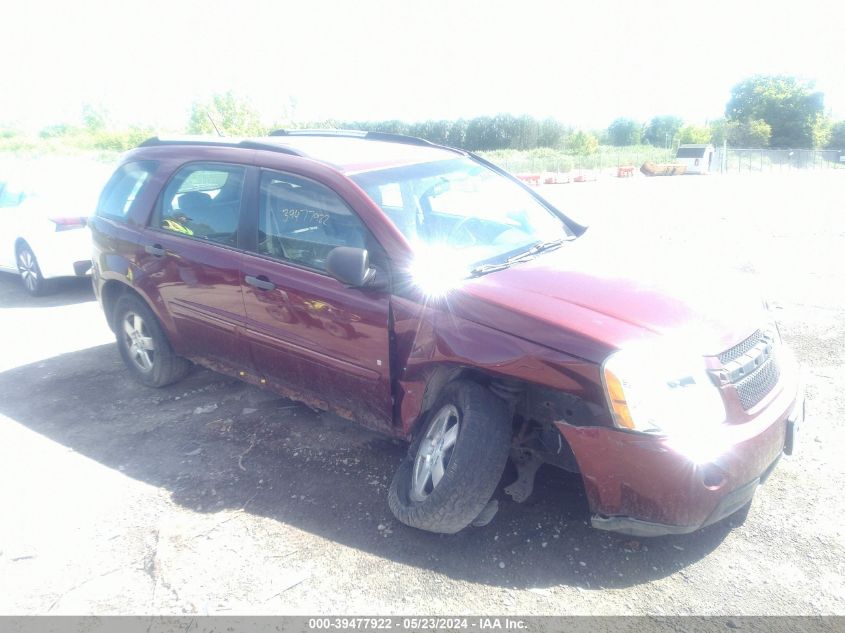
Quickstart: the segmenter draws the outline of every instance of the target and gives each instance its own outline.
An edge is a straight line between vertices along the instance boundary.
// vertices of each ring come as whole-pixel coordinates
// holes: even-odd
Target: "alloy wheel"
[[[149,333],[142,317],[134,312],[128,312],[123,319],[123,323],[124,343],[129,353],[129,357],[141,371],[148,372],[152,370],[154,361],[154,345],[153,340]]]
[[[454,447],[460,431],[460,415],[455,405],[445,405],[435,416],[419,446],[413,467],[410,497],[414,502],[420,502],[424,500],[432,493],[443,477],[453,454]]]
[[[35,258],[31,251],[25,248],[18,255],[18,267],[24,284],[30,293],[34,293],[38,286],[40,274],[38,268]]]

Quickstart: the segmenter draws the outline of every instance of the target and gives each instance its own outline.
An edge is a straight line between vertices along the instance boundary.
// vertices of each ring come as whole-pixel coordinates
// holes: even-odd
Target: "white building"
[[[709,144],[683,144],[678,147],[676,158],[676,162],[685,165],[687,174],[705,174],[710,172],[713,167],[713,162],[715,150],[714,146]]]

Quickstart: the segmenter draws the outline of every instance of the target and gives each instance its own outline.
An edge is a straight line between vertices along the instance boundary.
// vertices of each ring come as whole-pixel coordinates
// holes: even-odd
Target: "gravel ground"
[[[588,235],[609,237],[608,257],[653,258],[730,271],[763,290],[776,307],[783,334],[806,369],[809,414],[797,456],[784,459],[756,496],[746,521],[727,521],[686,536],[636,540],[591,529],[585,499],[577,477],[541,468],[534,496],[520,506],[498,492],[501,510],[491,525],[450,536],[422,533],[396,523],[386,505],[386,489],[404,448],[366,430],[199,368],[183,382],[161,390],[143,388],[129,380],[86,280],[65,280],[54,295],[37,300],[25,296],[13,275],[0,274],[0,553],[0,614],[401,614],[845,614],[845,531],[843,527],[845,332],[845,172],[605,180],[545,188],[548,196],[592,225]]]

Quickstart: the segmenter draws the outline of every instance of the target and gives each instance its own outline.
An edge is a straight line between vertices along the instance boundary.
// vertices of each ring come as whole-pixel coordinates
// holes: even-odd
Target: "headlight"
[[[611,355],[603,364],[603,379],[609,406],[616,425],[620,428],[639,432],[664,436],[689,438],[714,431],[725,421],[726,413],[721,395],[707,375],[703,357],[685,353],[671,345],[624,349]]]

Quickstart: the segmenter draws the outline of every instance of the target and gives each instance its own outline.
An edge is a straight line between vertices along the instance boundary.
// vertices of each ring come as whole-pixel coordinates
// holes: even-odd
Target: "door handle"
[[[159,244],[152,245],[147,245],[144,247],[144,251],[156,257],[162,257],[166,254],[166,250]]]
[[[257,276],[246,275],[245,278],[246,283],[259,289],[263,291],[268,291],[273,290],[276,288],[275,284],[269,281],[266,277],[262,276],[255,277]]]

